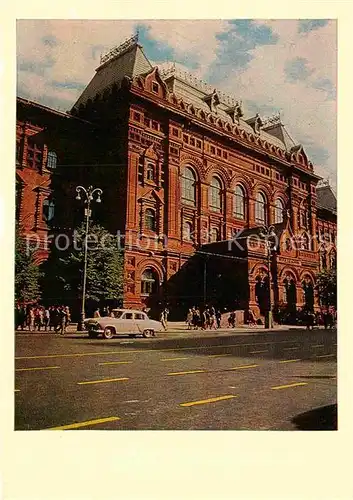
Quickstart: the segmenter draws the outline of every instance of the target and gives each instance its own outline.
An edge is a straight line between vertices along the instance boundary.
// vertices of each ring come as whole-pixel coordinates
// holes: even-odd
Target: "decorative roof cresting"
[[[114,59],[119,56],[124,52],[132,47],[137,43],[138,43],[138,31],[137,33],[128,39],[126,40],[121,44],[120,45],[113,48],[106,54],[105,55],[101,55],[100,60],[100,65],[102,65],[111,60]]]

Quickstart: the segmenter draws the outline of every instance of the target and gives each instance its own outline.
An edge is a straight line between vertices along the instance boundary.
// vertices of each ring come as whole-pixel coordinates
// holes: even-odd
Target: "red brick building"
[[[112,232],[120,231],[125,237],[125,279],[124,302],[125,307],[156,306],[165,300],[173,307],[183,310],[192,304],[212,301],[233,308],[262,310],[266,308],[268,264],[266,244],[259,236],[259,227],[274,225],[276,236],[276,248],[271,257],[273,296],[276,304],[285,303],[292,308],[313,305],[315,277],[321,266],[335,265],[336,224],[335,199],[329,187],[317,188],[318,177],[302,145],[294,143],[278,116],[265,120],[258,115],[245,118],[240,101],[215,89],[173,66],[161,68],[151,66],[135,36],[105,56],[91,81],[67,115],[46,109],[46,114],[56,116],[56,134],[47,118],[45,139],[56,146],[42,145],[39,153],[31,139],[34,133],[39,139],[42,123],[19,114],[18,135],[22,142],[18,168],[19,182],[31,183],[26,189],[20,184],[18,208],[19,217],[27,231],[32,230],[42,235],[47,231],[44,219],[51,216],[51,188],[57,210],[54,220],[57,227],[75,228],[75,186],[92,184],[103,189],[102,203],[94,217]],[[331,258],[321,256],[318,239],[325,231],[331,239]],[[56,181],[49,182],[55,157],[57,161]],[[26,114],[24,101],[18,100],[21,113]],[[39,105],[32,103],[37,118]]]

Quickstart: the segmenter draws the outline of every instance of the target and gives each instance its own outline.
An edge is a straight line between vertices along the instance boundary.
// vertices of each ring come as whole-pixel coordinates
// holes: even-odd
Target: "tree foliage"
[[[117,302],[121,301],[123,294],[123,253],[119,247],[118,240],[105,229],[98,225],[91,225],[89,229],[87,260],[86,299],[96,302],[113,301]],[[56,247],[52,249],[50,258],[45,266],[45,287],[47,291],[46,295],[51,302],[71,303],[82,298],[84,261],[85,227],[82,225],[75,230],[73,238],[67,250],[61,250]]]
[[[320,304],[326,306],[337,306],[337,287],[336,268],[331,270],[325,270],[321,272],[317,275],[316,283],[316,287],[319,298]]]
[[[40,299],[41,294],[39,281],[41,276],[40,268],[34,263],[34,250],[27,245],[18,225],[17,223],[15,234],[15,300],[22,303],[35,302]]]

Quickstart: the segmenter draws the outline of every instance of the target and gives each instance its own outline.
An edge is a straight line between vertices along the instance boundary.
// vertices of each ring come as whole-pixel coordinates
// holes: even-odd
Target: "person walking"
[[[189,309],[187,315],[186,319],[187,329],[190,330],[192,329],[193,317],[192,309]]]
[[[44,311],[44,327],[46,333],[50,328],[50,311],[48,307],[46,307]]]
[[[228,318],[228,324],[229,328],[234,328],[235,326],[235,312],[231,312]]]
[[[217,309],[216,314],[216,318],[217,328],[220,329],[221,325],[221,321],[222,315],[220,309]]]
[[[67,321],[67,315],[66,308],[63,306],[61,306],[59,310],[59,330],[61,335],[63,335],[66,333]]]
[[[160,321],[164,329],[165,332],[167,329],[167,321],[165,309],[163,309],[160,315]]]
[[[99,318],[101,317],[100,313],[100,309],[98,307],[94,312],[93,317],[95,318]]]

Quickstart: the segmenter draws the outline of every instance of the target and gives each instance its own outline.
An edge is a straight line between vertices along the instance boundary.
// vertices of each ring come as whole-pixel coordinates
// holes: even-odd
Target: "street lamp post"
[[[268,294],[268,310],[265,319],[265,328],[273,328],[272,305],[272,287],[271,266],[271,262],[272,250],[276,249],[273,244],[273,240],[277,237],[276,235],[274,226],[270,225],[271,226],[263,226],[260,232],[260,236],[264,238],[265,240],[267,252],[268,281],[269,290]]]
[[[89,222],[91,214],[90,204],[94,200],[93,195],[97,193],[96,203],[101,203],[101,196],[103,192],[101,188],[94,188],[90,185],[87,189],[80,185],[76,187],[77,197],[76,195],[76,200],[80,201],[82,195],[84,198],[84,203],[86,204],[85,213],[86,220],[85,223],[85,233],[84,256],[83,285],[82,296],[80,321],[77,328],[78,331],[82,330],[85,318],[85,304],[86,290],[87,268],[87,255]]]

